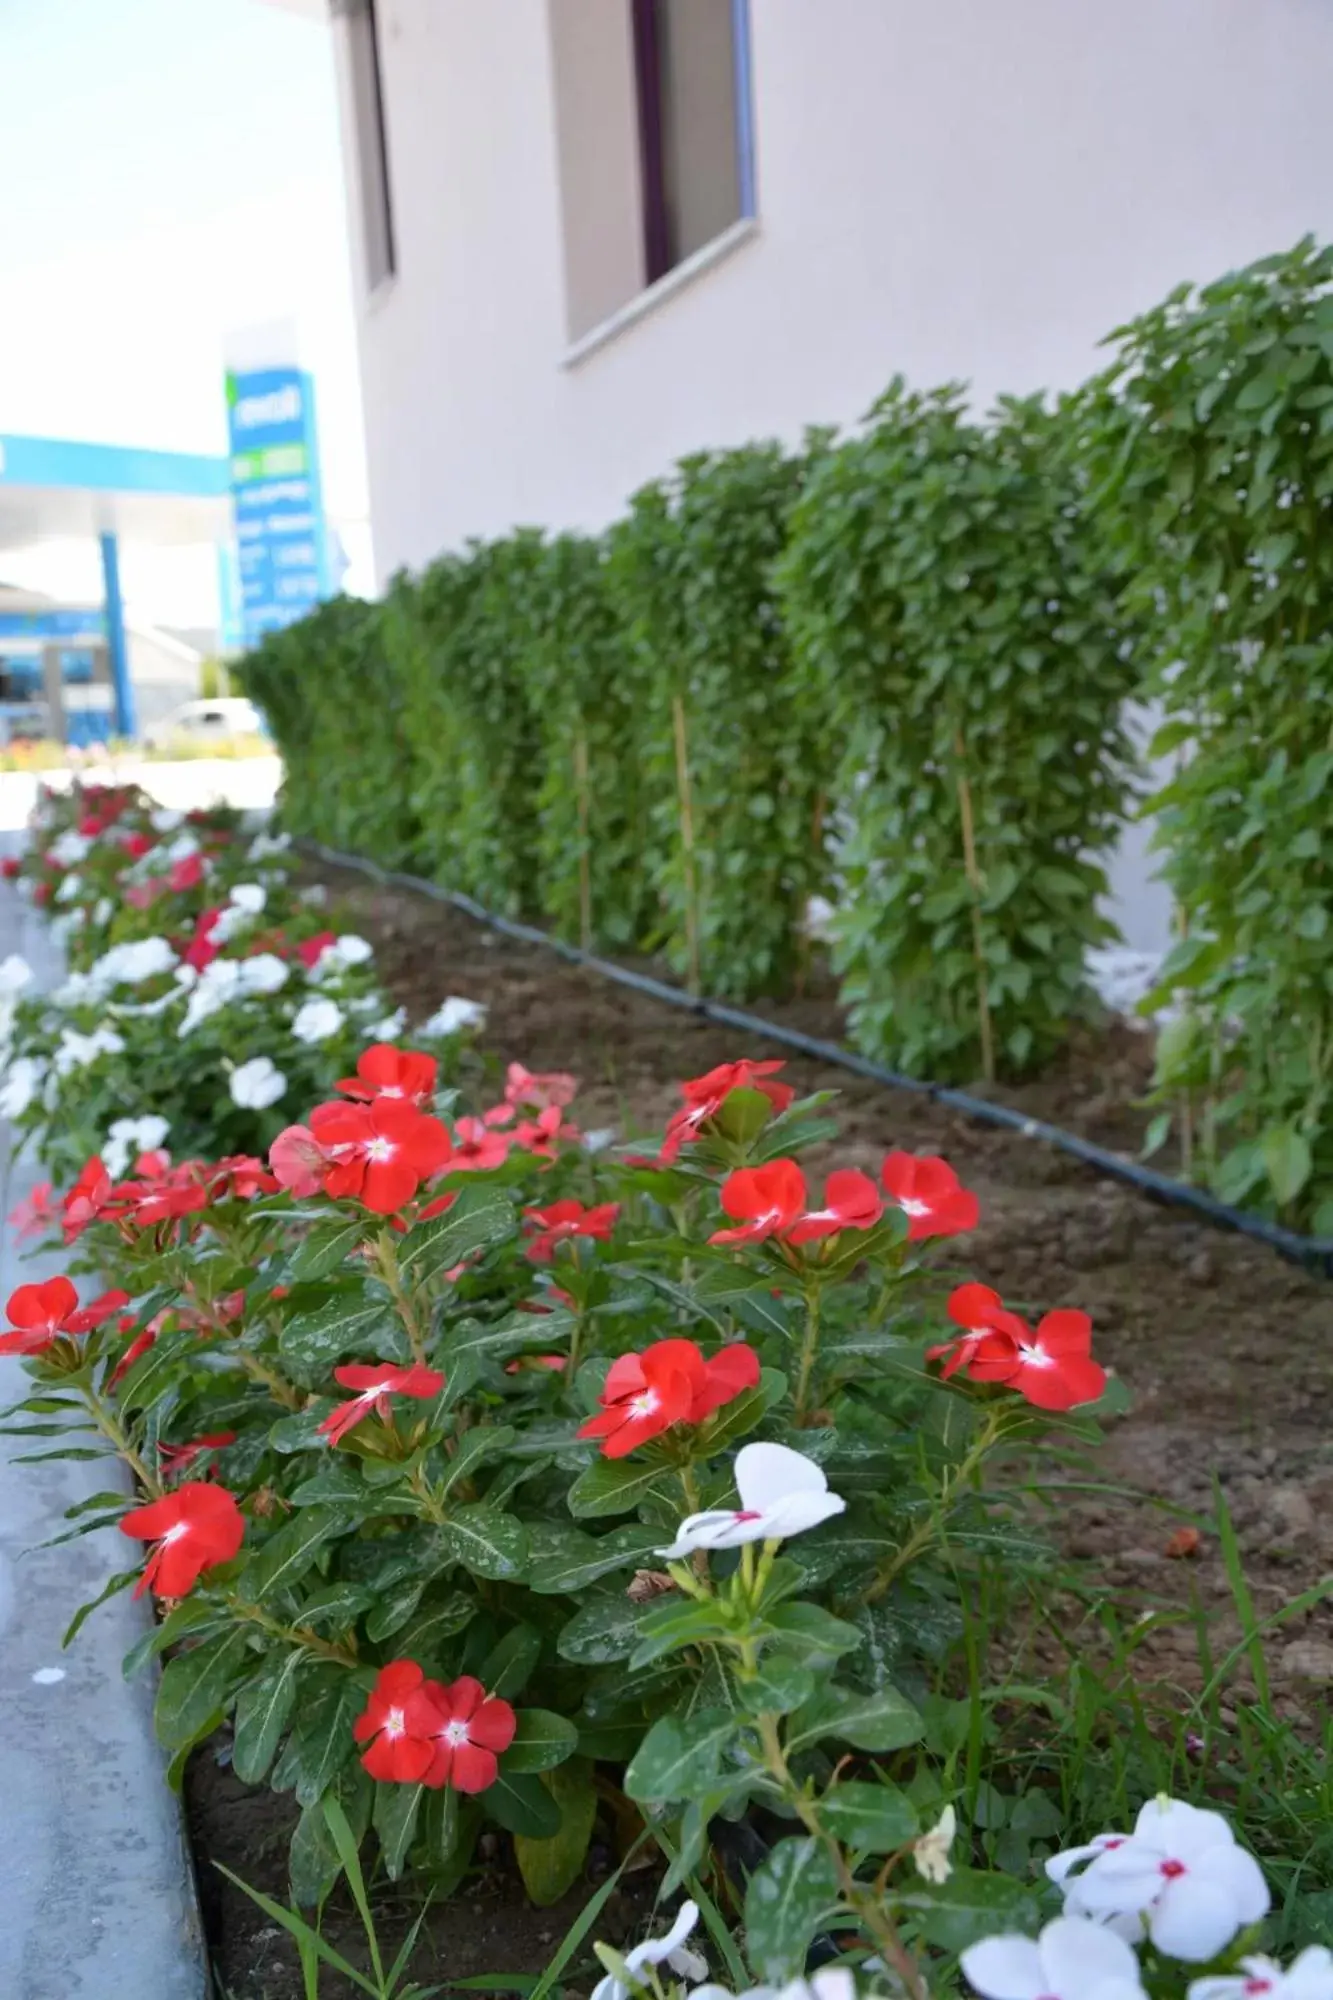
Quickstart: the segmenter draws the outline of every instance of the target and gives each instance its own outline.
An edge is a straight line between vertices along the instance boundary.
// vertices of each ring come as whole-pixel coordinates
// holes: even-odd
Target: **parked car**
[[[189,739],[193,742],[267,734],[261,713],[249,699],[241,697],[219,697],[211,699],[197,699],[184,703],[151,725],[143,735],[148,748],[164,748],[177,739]]]

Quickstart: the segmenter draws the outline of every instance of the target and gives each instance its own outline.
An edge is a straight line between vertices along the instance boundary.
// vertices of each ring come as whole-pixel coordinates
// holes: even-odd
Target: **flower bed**
[[[509,1067],[499,1088],[467,1044],[477,1010],[449,1002],[410,1049],[387,1040],[371,952],[318,932],[318,908],[292,891],[282,848],[208,817],[185,833],[124,793],[46,803],[23,878],[66,919],[75,972],[56,996],[13,1001],[6,1090],[27,1079],[19,1113],[63,1183],[48,1212],[102,1292],[85,1306],[65,1278],[16,1291],[1,1348],[25,1355],[33,1390],[6,1418],[12,1429],[123,1460],[139,1494],[100,1493],[69,1532],[113,1525],[147,1547],[108,1586],[155,1593],[164,1614],[130,1666],[164,1655],[156,1724],[178,1776],[192,1750],[227,1724],[236,1778],[295,1796],[292,1896],[309,1908],[366,1860],[447,1894],[499,1837],[536,1902],[555,1902],[579,1877],[599,1818],[626,1854],[661,1848],[664,1898],[709,1879],[727,1822],[754,1836],[747,1881],[731,1881],[746,1958],[708,1899],[715,1960],[734,1983],[799,1977],[813,1941],[833,1931],[897,1990],[920,1996],[958,1956],[983,1996],[1030,1990],[982,1938],[1038,1926],[1037,1874],[975,1846],[969,1866],[949,1855],[965,1738],[936,1685],[965,1632],[972,1589],[990,1558],[1031,1559],[981,1475],[1061,1424],[1092,1439],[1094,1408],[1113,1406],[1086,1315],[1070,1304],[1030,1323],[989,1288],[944,1275],[933,1254],[976,1223],[977,1203],[942,1160],[888,1152],[873,1174],[843,1165],[813,1183],[799,1157],[837,1137],[825,1096],[797,1097],[780,1064],[735,1060],[692,1080],[654,1148],[608,1150],[579,1133],[573,1076]],[[1182,1805],[1113,1849],[1070,1858],[1064,1925],[1147,1918],[1154,1942],[1141,1973],[1153,1992],[1179,1990],[1158,1952],[1228,1973],[1268,1905],[1263,1878],[1208,1817]],[[606,1959],[605,2000],[688,1948],[688,1911],[661,1949]],[[1031,1990],[1073,1995],[1066,1930],[1046,1929]],[[1136,1961],[1097,1930],[1102,1980],[1137,1990]],[[1033,1790],[1023,1862],[1042,1856],[1053,1827]],[[86,1144],[118,1140],[125,1158],[82,1157]],[[1175,1881],[1193,1869],[1208,1893],[1192,1903]],[[963,1711],[988,1700],[974,1663]]]

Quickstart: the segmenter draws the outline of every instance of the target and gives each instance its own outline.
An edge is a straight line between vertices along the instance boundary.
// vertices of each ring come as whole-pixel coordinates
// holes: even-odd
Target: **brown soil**
[[[1031,1311],[1072,1304],[1092,1313],[1099,1356],[1127,1380],[1134,1402],[1098,1454],[1095,1479],[1124,1493],[1050,1500],[1063,1548],[1130,1605],[1207,1609],[1215,1654],[1233,1643],[1238,1631],[1213,1523],[1214,1478],[1225,1493],[1261,1620],[1333,1570],[1333,1450],[1327,1418],[1333,1382],[1333,1288],[1254,1243],[1152,1202],[1039,1142],[977,1124],[922,1097],[887,1089],[840,1070],[789,1056],[787,1075],[800,1089],[840,1092],[838,1162],[875,1171],[887,1146],[944,1153],[981,1198],[983,1221],[962,1252],[969,1272]],[[678,1100],[677,1081],[739,1055],[787,1054],[620,987],[413,893],[375,888],[354,874],[322,869],[348,923],[375,942],[386,989],[419,1020],[451,993],[486,1002],[488,1047],[535,1068],[572,1069],[582,1080],[577,1113],[585,1129],[614,1125],[621,1137],[658,1134]],[[1026,1112],[1134,1157],[1148,1118],[1137,1105],[1151,1057],[1146,1037],[1120,1026],[1078,1042],[1059,1066],[1034,1083],[994,1093]],[[465,1888],[434,1933],[448,1944],[447,1968],[421,1978],[536,1969],[587,1891],[576,1892],[567,1911],[528,1911],[504,1868]],[[235,2000],[295,2000],[290,1947],[232,1891],[205,1887],[206,1913]],[[197,1767],[193,1791],[196,1838],[203,1850],[271,1888],[282,1869],[259,1869],[255,1829],[278,1848],[274,1801]],[[1333,1621],[1322,1606],[1276,1628],[1268,1652],[1277,1710],[1300,1724],[1333,1683]],[[1195,1637],[1186,1625],[1163,1626],[1141,1648],[1138,1665],[1186,1688],[1198,1687]],[[822,997],[761,1008],[773,1020],[832,1041],[843,1039],[837,1003]],[[1203,1531],[1194,1556],[1172,1560],[1167,1546],[1185,1516]],[[1229,1696],[1242,1701],[1253,1691],[1241,1674]]]

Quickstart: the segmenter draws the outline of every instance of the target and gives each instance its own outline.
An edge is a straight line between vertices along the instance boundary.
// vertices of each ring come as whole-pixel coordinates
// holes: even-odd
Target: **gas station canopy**
[[[120,540],[162,546],[213,544],[223,550],[232,542],[231,463],[227,457],[128,448],[0,433],[0,553],[54,538],[87,539],[99,542],[103,569],[105,648],[118,735],[134,734],[134,710],[128,667],[119,571]]]

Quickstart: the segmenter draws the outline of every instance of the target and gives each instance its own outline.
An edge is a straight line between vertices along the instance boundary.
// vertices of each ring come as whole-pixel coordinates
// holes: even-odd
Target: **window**
[[[347,0],[346,15],[356,157],[367,280],[372,290],[395,274],[396,262],[376,0]]]
[[[611,320],[645,290],[755,212],[752,149],[748,0],[549,0],[569,332],[575,341]]]

